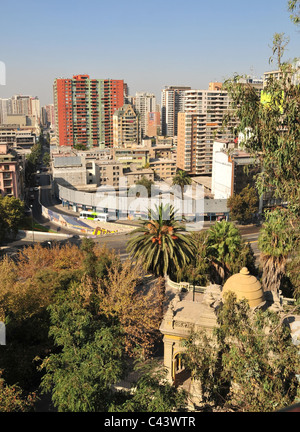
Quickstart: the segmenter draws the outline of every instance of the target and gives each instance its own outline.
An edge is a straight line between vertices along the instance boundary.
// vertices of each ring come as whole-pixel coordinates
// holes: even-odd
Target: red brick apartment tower
[[[72,79],[56,79],[54,85],[54,98],[55,114],[56,130],[57,140],[60,146],[73,146],[73,125],[72,102]]]
[[[107,79],[103,80],[95,79],[90,79],[89,75],[77,75],[70,79],[56,79],[54,83],[54,100],[57,124],[57,137],[59,146],[70,146],[78,144],[84,145],[88,147],[97,147],[104,148],[113,146],[113,113],[124,104],[124,84],[123,80],[113,80]]]
[[[105,147],[113,147],[113,115],[117,109],[121,108],[124,104],[124,84],[123,80],[111,80],[107,79],[103,81],[103,97],[102,101],[104,110],[104,137]]]

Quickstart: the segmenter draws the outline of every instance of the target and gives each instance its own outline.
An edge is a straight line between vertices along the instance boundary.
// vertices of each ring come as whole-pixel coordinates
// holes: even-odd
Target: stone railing
[[[182,290],[189,291],[193,291],[199,293],[204,293],[208,287],[195,285],[188,283],[190,282],[180,282],[178,283],[173,281],[168,277],[167,276],[166,281],[167,285],[171,288],[178,290],[180,293]]]

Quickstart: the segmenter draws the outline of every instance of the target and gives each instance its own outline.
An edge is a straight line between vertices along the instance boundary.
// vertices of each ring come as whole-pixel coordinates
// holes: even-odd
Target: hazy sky
[[[155,92],[160,104],[160,91],[166,85],[188,85],[196,89],[207,89],[209,81],[221,81],[237,73],[261,77],[264,72],[273,68],[268,61],[272,53],[270,47],[274,33],[284,33],[291,38],[284,59],[294,58],[300,55],[300,29],[291,22],[287,8],[287,0],[214,0],[210,1],[196,0],[108,0],[51,0],[47,2],[36,0],[1,0],[0,15],[0,60],[6,65],[6,86],[0,86],[0,97],[10,97],[14,94],[28,94],[39,97],[42,105],[53,102],[52,87],[54,79],[60,77],[70,78],[77,74],[89,74],[91,78],[123,79],[128,84],[131,96],[138,91]]]

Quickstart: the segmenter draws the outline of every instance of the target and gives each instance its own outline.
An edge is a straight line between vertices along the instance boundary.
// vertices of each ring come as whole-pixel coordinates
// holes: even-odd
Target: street
[[[82,238],[81,233],[58,226],[42,216],[41,206],[40,203],[44,206],[56,212],[71,216],[70,212],[64,211],[61,207],[61,203],[52,195],[51,178],[51,174],[41,165],[39,173],[36,178],[39,184],[38,189],[29,193],[34,195],[34,199],[30,200],[28,204],[32,208],[33,216],[35,221],[53,231],[53,232],[45,233],[34,232],[34,235],[24,238],[19,238],[13,242],[5,243],[5,251],[9,254],[13,254],[25,246],[31,245],[35,242],[39,242],[49,247],[52,242],[58,242],[62,243],[69,242],[80,245]],[[115,234],[111,235],[99,236],[94,238],[95,242],[104,245],[120,254],[122,261],[128,257],[126,249],[126,244],[131,235],[127,234]],[[259,252],[257,243],[259,227],[252,225],[246,226],[238,226],[242,236],[245,240],[251,244],[255,257],[258,258]],[[204,229],[208,229],[211,224],[205,221]],[[58,237],[54,232],[65,235],[64,237]],[[43,155],[45,152],[45,148],[43,148]]]

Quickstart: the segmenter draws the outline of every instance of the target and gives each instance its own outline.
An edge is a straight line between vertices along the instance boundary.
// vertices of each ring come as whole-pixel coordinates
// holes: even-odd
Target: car
[[[30,200],[34,200],[35,199],[35,195],[33,194],[30,195]]]
[[[36,173],[39,174],[40,174],[40,171],[38,169]]]
[[[39,187],[37,186],[33,189],[36,191],[40,190],[39,189]]]
[[[29,191],[32,192],[33,190],[32,186],[30,189],[29,187]]]

